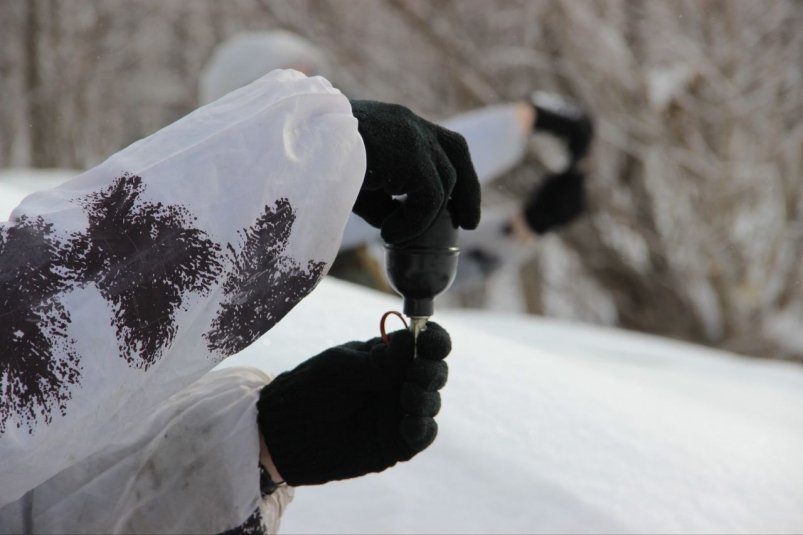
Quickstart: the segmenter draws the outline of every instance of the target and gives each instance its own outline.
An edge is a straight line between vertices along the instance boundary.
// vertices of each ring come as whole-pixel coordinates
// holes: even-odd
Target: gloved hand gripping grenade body
[[[351,342],[329,349],[281,375],[263,389],[258,405],[260,430],[279,473],[292,486],[316,484],[378,472],[416,455],[434,441],[438,429],[434,417],[440,409],[440,390],[445,385],[449,369],[443,360],[452,349],[449,334],[436,323],[425,323],[433,311],[433,298],[448,287],[454,277],[457,254],[456,244],[457,228],[473,229],[478,225],[480,214],[480,187],[463,137],[421,118],[402,106],[369,101],[351,101],[366,148],[367,171],[353,211],[381,230],[393,262],[389,267],[405,300],[405,313],[414,318],[413,329],[393,332],[385,343],[381,337],[364,342]]]

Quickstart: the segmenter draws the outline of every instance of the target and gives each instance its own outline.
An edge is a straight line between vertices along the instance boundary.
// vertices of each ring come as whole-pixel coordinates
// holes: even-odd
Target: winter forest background
[[[538,88],[576,97],[594,113],[597,134],[589,179],[591,213],[568,229],[535,242],[530,259],[521,271],[502,273],[485,286],[451,299],[465,306],[515,310],[617,326],[697,342],[755,356],[803,360],[803,47],[803,2],[791,0],[682,1],[346,0],[0,0],[0,167],[85,168],[196,108],[198,74],[217,43],[240,31],[282,28],[294,31],[325,47],[340,68],[333,82],[351,95],[401,103],[434,120],[489,103],[522,98]],[[492,186],[484,198],[488,205],[518,199],[539,179],[543,170],[534,147],[525,163]]]

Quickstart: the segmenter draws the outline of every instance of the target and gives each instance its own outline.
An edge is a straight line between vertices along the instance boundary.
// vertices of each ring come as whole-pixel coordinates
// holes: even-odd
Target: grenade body
[[[406,316],[413,318],[427,318],[434,313],[434,299],[449,288],[455,278],[459,251],[457,244],[458,232],[452,221],[450,214],[444,208],[428,230],[416,238],[399,244],[386,244],[386,267],[389,281],[393,289],[403,297],[403,311]]]

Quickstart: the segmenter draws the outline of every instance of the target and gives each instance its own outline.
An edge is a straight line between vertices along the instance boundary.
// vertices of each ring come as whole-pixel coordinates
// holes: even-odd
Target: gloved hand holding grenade
[[[258,405],[258,425],[276,468],[287,483],[293,486],[322,484],[329,481],[353,478],[373,472],[380,472],[402,461],[407,461],[430,445],[438,434],[435,419],[441,405],[439,390],[446,384],[449,369],[443,360],[451,351],[451,341],[447,331],[431,321],[417,339],[417,358],[414,358],[414,337],[409,330],[391,332],[387,346],[379,336],[366,342],[351,342],[329,349],[282,374],[262,389]]]
[[[430,445],[438,434],[435,418],[441,407],[440,391],[447,381],[448,369],[444,359],[452,349],[449,334],[437,323],[428,322],[423,330],[402,330],[364,342],[351,342],[329,349],[282,374],[262,389],[258,405],[258,425],[273,464],[283,479],[292,486],[320,484],[382,471],[401,461],[407,461]],[[366,148],[367,168],[362,188],[353,211],[381,230],[385,241],[392,244],[414,243],[416,238],[426,234],[448,210],[447,224],[468,229],[478,226],[480,214],[480,188],[464,138],[423,119],[401,106],[368,101],[351,101]]]

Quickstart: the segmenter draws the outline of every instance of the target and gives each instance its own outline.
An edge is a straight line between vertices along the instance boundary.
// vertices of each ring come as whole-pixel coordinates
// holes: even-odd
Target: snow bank
[[[0,222],[8,220],[12,210],[29,194],[38,191],[49,189],[57,186],[63,182],[80,174],[80,171],[76,171],[64,169],[19,169],[0,169]]]
[[[792,364],[755,360],[645,335],[523,316],[461,311],[438,311],[435,319],[448,328],[455,340],[437,442],[414,460],[386,472],[355,480],[299,489],[282,525],[284,533],[366,533],[703,532],[800,532],[803,528],[803,368]],[[251,364],[275,374],[336,343],[377,335],[380,313],[400,306],[398,299],[328,278],[271,332],[225,364]]]

